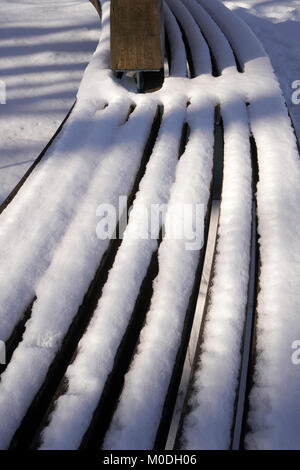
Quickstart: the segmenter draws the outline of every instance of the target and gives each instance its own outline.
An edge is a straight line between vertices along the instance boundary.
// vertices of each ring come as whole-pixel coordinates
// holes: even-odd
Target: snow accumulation
[[[180,22],[181,26],[184,30],[187,37],[188,42],[192,57],[193,69],[192,74],[197,76],[203,73],[211,74],[211,62],[209,50],[207,43],[206,43],[202,34],[193,17],[181,2],[171,0],[168,2],[175,17],[180,18]]]
[[[216,260],[214,282],[211,294],[212,299],[205,326],[201,357],[201,363],[196,375],[194,387],[197,392],[192,395],[190,403],[192,412],[186,417],[183,438],[189,448],[197,449],[230,448],[230,425],[233,420],[235,394],[240,366],[240,354],[246,310],[250,255],[251,208],[252,202],[250,149],[248,120],[245,105],[242,101],[231,98],[222,105],[225,144],[224,153],[224,169],[221,211],[219,225],[218,255]],[[215,421],[218,425],[212,425]]]
[[[145,175],[141,182],[140,189],[131,212],[129,222],[119,251],[89,328],[79,346],[79,353],[67,372],[68,384],[68,392],[58,400],[56,410],[50,425],[44,434],[45,446],[53,448],[63,447],[67,444],[68,448],[77,448],[89,423],[108,375],[113,367],[114,358],[129,321],[143,280],[153,252],[157,249],[157,240],[149,239],[134,240],[129,234],[138,232],[143,223],[143,212],[138,208],[149,207],[151,203],[164,204],[168,202],[170,187],[174,179],[182,127],[186,112],[186,98],[179,96],[175,104],[166,102],[162,124],[154,150]],[[79,421],[74,431],[74,423],[67,418],[71,409],[75,409]],[[107,332],[106,339],[98,343],[103,331]],[[125,278],[127,283],[122,283]]]
[[[199,250],[185,250],[185,240],[168,240],[168,232],[159,249],[159,273],[155,281],[154,290],[150,309],[147,315],[147,323],[141,334],[140,341],[135,358],[127,375],[120,403],[105,441],[104,445],[106,449],[131,448],[148,449],[154,441],[171,375],[176,356],[180,343],[180,338],[189,300],[192,290],[199,257]],[[213,144],[213,121],[214,115],[210,100],[195,97],[189,109],[187,120],[192,131],[186,150],[177,167],[175,182],[171,192],[168,210],[172,211],[173,205],[186,202],[196,204],[199,200],[207,207],[212,168]],[[181,212],[173,214],[175,226],[181,224]],[[138,429],[136,420],[132,420],[132,415],[139,416]]]
[[[4,200],[51,138],[74,102],[82,74],[99,40],[100,21],[96,11],[87,0],[0,0],[0,35],[1,39],[0,62],[0,80],[6,84],[6,104],[0,104],[0,131],[1,153],[0,176],[0,203]]]
[[[145,222],[139,208],[153,204],[167,204],[177,226],[183,224],[182,213],[171,211],[178,204],[202,204],[207,210],[213,162],[215,105],[220,103],[224,126],[224,178],[213,289],[196,373],[189,405],[191,410],[184,419],[181,446],[187,449],[229,448],[240,366],[248,287],[251,231],[252,188],[249,136],[252,131],[257,146],[259,173],[257,201],[261,256],[260,290],[258,301],[257,359],[250,405],[248,448],[299,448],[300,405],[297,399],[300,370],[291,362],[291,343],[300,338],[299,310],[300,214],[300,164],[294,135],[280,88],[264,50],[249,28],[217,0],[167,0],[165,10],[172,57],[170,73],[160,91],[144,95],[135,94],[132,77],[115,78],[109,68],[109,0],[102,0],[103,26],[99,44],[83,76],[74,110],[56,142],[1,216],[0,238],[1,244],[0,339],[8,339],[27,306],[36,297],[25,333],[0,381],[0,448],[7,448],[29,406],[39,389],[89,286],[108,244],[96,236],[97,208],[101,203],[117,206],[119,196],[130,194],[158,104],[164,108],[162,122],[151,156],[134,202],[125,234],[92,320],[80,343],[74,360],[66,372],[67,388],[57,400],[49,422],[42,434],[41,449],[78,449],[94,413],[127,326],[153,253],[158,249],[159,273],[154,282],[152,300],[113,420],[104,442],[106,449],[151,449],[154,443],[174,365],[203,240],[195,250],[186,250],[186,241],[165,237],[159,247],[157,240],[147,239],[132,240],[131,234],[139,231]],[[181,33],[174,16],[178,15],[191,51],[195,78],[187,78],[186,55]],[[177,162],[183,123],[189,123],[190,133],[184,153]],[[219,76],[212,76],[210,54],[204,36],[214,53]],[[243,73],[237,71],[235,58],[230,46],[234,49]],[[127,118],[132,104],[136,108]]]
[[[243,19],[250,26],[262,43],[271,60],[274,70],[279,81],[292,117],[299,140],[300,138],[300,103],[293,103],[293,94],[296,93],[297,101],[300,96],[299,87],[300,89],[300,54],[299,50],[300,38],[300,4],[299,0],[269,0],[265,1],[257,0],[224,0],[225,5],[231,9]],[[297,88],[292,88],[293,83],[298,82]]]

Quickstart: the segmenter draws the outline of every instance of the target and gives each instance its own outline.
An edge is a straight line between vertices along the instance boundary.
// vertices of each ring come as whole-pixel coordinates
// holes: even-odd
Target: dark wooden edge
[[[99,15],[100,19],[102,19],[102,13],[101,6],[99,0],[89,0],[95,8],[97,11]]]

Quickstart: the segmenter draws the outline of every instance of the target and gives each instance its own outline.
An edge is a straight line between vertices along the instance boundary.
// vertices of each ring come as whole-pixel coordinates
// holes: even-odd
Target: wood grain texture
[[[163,25],[162,0],[111,0],[111,52],[110,61],[112,70],[126,71],[130,70],[157,71],[163,68]]]

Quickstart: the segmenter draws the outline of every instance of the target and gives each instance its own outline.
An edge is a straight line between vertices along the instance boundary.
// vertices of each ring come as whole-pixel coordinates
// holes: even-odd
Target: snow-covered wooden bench
[[[168,0],[164,2],[168,71],[162,88],[154,93],[137,95],[134,79],[125,75],[117,81],[110,68],[110,1],[102,0],[102,30],[100,43],[84,75],[75,107],[60,135],[11,198],[0,216],[0,339],[11,345],[7,355],[8,363],[0,381],[0,448],[76,449],[81,448],[131,449],[174,448],[190,449],[285,448],[300,446],[299,371],[291,361],[292,341],[300,338],[299,310],[300,165],[294,132],[280,88],[264,49],[249,28],[217,0]],[[194,250],[186,250],[186,240],[159,237],[131,239],[130,235],[147,228],[141,207],[151,210],[152,205],[166,205],[178,227],[183,221],[180,211],[171,212],[177,204],[203,205],[205,216],[204,233],[197,231],[202,243]],[[96,226],[104,208],[117,206],[119,197],[127,196],[131,210],[124,238],[98,238]],[[119,227],[115,219],[112,233]]]

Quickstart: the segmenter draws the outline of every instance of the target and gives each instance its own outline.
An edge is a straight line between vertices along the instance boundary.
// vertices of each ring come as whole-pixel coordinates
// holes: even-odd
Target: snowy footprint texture
[[[267,55],[249,27],[217,0],[165,0],[164,5],[166,45],[165,81],[160,91],[137,95],[133,77],[116,78],[109,68],[110,40],[110,0],[101,0],[102,26],[100,42],[84,74],[73,111],[50,148],[0,215],[0,339],[7,343],[7,365],[0,367],[0,448],[79,449],[163,449],[169,446],[179,449],[300,449],[300,404],[298,398],[300,367],[292,360],[295,342],[300,341],[300,163],[296,138],[280,88]],[[183,212],[174,210],[179,205],[204,205],[205,230],[196,249],[187,249],[185,240],[168,237],[160,224],[156,238],[131,236],[149,230],[141,207],[150,210],[153,204],[165,205],[175,227],[183,224]],[[118,206],[120,196],[128,196],[129,217],[122,238],[101,239],[96,233],[99,204]],[[210,239],[213,217],[217,220],[214,237]],[[208,252],[212,261],[206,270]],[[199,290],[205,280],[205,294]]]

